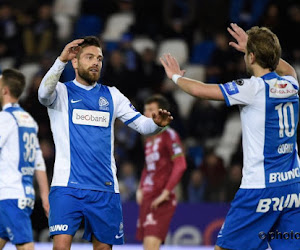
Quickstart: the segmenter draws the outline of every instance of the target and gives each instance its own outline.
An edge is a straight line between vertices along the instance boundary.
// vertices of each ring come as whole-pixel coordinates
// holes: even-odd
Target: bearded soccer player
[[[0,102],[3,110],[0,113],[0,249],[3,249],[7,241],[11,241],[15,245],[18,250],[34,250],[31,220],[30,217],[34,204],[35,193],[33,186],[33,175],[35,174],[38,182],[42,204],[48,217],[49,206],[48,197],[49,189],[44,160],[39,145],[37,137],[38,128],[37,124],[31,116],[19,106],[18,100],[24,89],[25,85],[25,76],[20,72],[13,69],[5,69],[0,77]]]
[[[183,77],[184,72],[180,68],[175,58],[170,55],[165,55],[161,60],[168,76],[184,91],[198,98],[225,101],[228,106],[239,105],[242,125],[243,153],[243,175],[240,188],[236,194],[224,223],[218,235],[215,249],[267,249],[269,243],[272,249],[299,249],[299,241],[293,236],[293,232],[300,232],[300,211],[299,207],[300,185],[299,160],[296,142],[296,131],[298,123],[299,105],[299,98],[298,94],[299,86],[294,68],[286,62],[280,58],[281,54],[281,48],[277,36],[268,29],[263,27],[254,27],[246,32],[236,24],[231,24],[231,28],[227,29],[237,42],[230,42],[231,46],[244,53],[244,58],[247,70],[251,78],[232,81],[224,84],[209,84]],[[285,234],[284,239],[281,234]]]
[[[137,202],[140,206],[139,216],[137,228],[137,239],[143,240],[144,250],[158,250],[160,246],[166,237],[170,223],[176,208],[176,199],[174,189],[179,182],[186,168],[186,161],[184,155],[183,150],[179,136],[176,131],[168,126],[157,135],[147,137],[145,144],[145,149],[146,165],[143,171],[139,187],[136,196]],[[153,114],[157,114],[159,109],[169,109],[169,104],[166,98],[160,95],[154,95],[147,99],[144,106],[144,115],[150,118]]]
[[[54,249],[70,249],[73,236],[78,229],[83,219],[85,223],[85,230],[83,238],[93,242],[94,249],[100,249],[104,250],[111,249],[113,244],[123,244],[124,240],[123,221],[118,183],[116,174],[117,170],[113,154],[114,150],[114,122],[117,117],[128,126],[143,134],[153,134],[158,132],[172,120],[170,113],[165,110],[161,110],[150,118],[143,116],[135,109],[127,98],[116,87],[109,87],[97,83],[101,72],[103,56],[99,40],[95,37],[86,37],[82,39],[77,39],[66,45],[61,54],[42,80],[38,93],[40,102],[48,108],[51,126],[56,149],[54,173],[49,196],[50,206],[49,226],[50,234],[53,239]],[[72,62],[76,77],[72,82],[60,83],[59,79],[68,61]]]

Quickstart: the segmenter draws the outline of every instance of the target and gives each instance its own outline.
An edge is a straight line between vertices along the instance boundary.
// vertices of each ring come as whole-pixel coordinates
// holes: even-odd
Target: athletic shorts
[[[119,245],[124,244],[123,219],[120,198],[120,194],[115,193],[81,189],[66,187],[52,187],[49,196],[50,209],[49,218],[49,225],[50,237],[61,234],[66,234],[74,236],[79,227],[83,219],[84,221],[84,233],[83,238],[89,241],[92,241],[92,234],[100,242],[112,245]]]
[[[169,228],[170,223],[175,211],[176,207],[176,199],[171,199],[166,201],[159,205],[156,210],[151,209],[150,207],[153,200],[147,200],[143,201],[140,207],[139,216],[137,225],[137,229],[136,238],[142,241],[144,237],[149,236],[155,236],[163,241],[164,241],[167,235]]]
[[[217,237],[216,245],[228,249],[246,250],[247,249],[267,249],[269,244],[273,250],[279,250],[286,249],[293,250],[300,249],[300,183],[289,184],[291,185],[261,189],[239,189],[232,203],[224,223]]]
[[[0,238],[11,242],[16,245],[18,244],[22,244],[26,243],[33,242],[33,238],[32,227],[30,216],[32,212],[32,208],[25,205],[26,204],[25,199],[8,199],[6,200],[0,200]],[[34,201],[30,199],[32,201],[31,203],[33,206]]]

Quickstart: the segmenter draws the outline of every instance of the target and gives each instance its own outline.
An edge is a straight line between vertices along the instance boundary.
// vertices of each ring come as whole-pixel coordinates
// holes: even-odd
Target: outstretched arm
[[[173,80],[182,90],[191,95],[200,98],[204,99],[217,100],[224,100],[223,94],[222,94],[221,90],[217,84],[206,84],[200,81],[199,81],[184,77],[183,76],[185,72],[181,70],[179,65],[177,61],[174,57],[169,54],[165,54],[160,60],[165,70],[168,77],[169,78]]]
[[[79,50],[79,44],[84,41],[82,40],[84,39],[77,39],[66,45],[58,59],[56,60],[54,64],[43,78],[38,91],[38,96],[40,101],[43,105],[48,106],[52,104],[55,100],[57,94],[55,90],[60,77],[64,69],[67,62],[75,57]]]
[[[246,48],[248,37],[247,33],[240,27],[237,24],[231,23],[231,27],[227,27],[228,32],[232,35],[232,37],[236,39],[236,42],[230,42],[229,45],[241,52],[246,53]],[[292,66],[284,60],[280,59],[279,63],[276,69],[276,73],[282,76],[288,75],[293,76],[297,80],[297,76],[296,72]]]

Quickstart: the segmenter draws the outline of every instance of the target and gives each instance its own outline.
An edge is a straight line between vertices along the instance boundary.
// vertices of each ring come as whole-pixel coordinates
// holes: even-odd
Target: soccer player
[[[299,87],[295,70],[288,63],[281,59],[281,49],[279,41],[276,35],[266,28],[253,27],[246,32],[236,24],[231,24],[231,28],[227,28],[229,32],[237,41],[229,44],[245,54],[244,58],[247,70],[252,77],[248,79],[241,79],[222,84],[208,84],[183,77],[184,72],[180,68],[175,58],[170,55],[164,55],[161,61],[168,76],[183,90],[196,97],[215,100],[226,101],[227,106],[238,105],[240,109],[243,135],[243,150],[244,158],[242,183],[232,203],[231,208],[218,235],[215,249],[266,249],[268,240],[273,249],[299,249],[299,242],[292,236],[292,232],[300,232],[300,213],[299,206],[300,184],[299,161],[296,142],[296,130],[298,122],[298,91]],[[273,232],[290,233],[284,239],[280,239],[280,235],[276,238]]]
[[[66,45],[58,58],[42,80],[38,93],[40,102],[47,107],[56,149],[56,154],[53,179],[49,196],[50,208],[49,224],[50,234],[53,239],[54,249],[70,249],[72,239],[83,218],[85,223],[85,232],[83,238],[93,242],[94,249],[111,249],[113,244],[123,244],[124,238],[122,213],[118,183],[116,175],[116,166],[113,154],[114,150],[114,122],[117,117],[128,126],[143,134],[157,133],[173,119],[167,110],[161,110],[150,118],[141,115],[124,95],[116,87],[109,87],[97,83],[101,72],[103,56],[99,40],[95,37],[86,37],[82,39],[77,39]],[[58,82],[66,63],[71,60],[77,78],[72,81],[64,83]]]
[[[186,168],[186,161],[184,155],[183,150],[179,136],[176,131],[167,126],[159,134],[147,137],[145,144],[145,156],[146,166],[143,170],[139,187],[136,194],[137,203],[140,205],[139,217],[137,227],[137,239],[143,240],[144,250],[158,250],[160,246],[165,239],[168,232],[169,225],[175,211],[176,205],[176,199],[174,189],[180,180]],[[169,109],[169,103],[162,95],[154,95],[146,100],[144,108],[144,115],[151,118],[153,114],[157,114],[159,109]]]
[[[19,106],[18,100],[25,86],[25,76],[20,72],[13,69],[5,69],[0,77],[0,101],[2,108],[0,115],[0,248],[1,250],[9,239],[15,245],[18,250],[34,250],[31,220],[30,218],[34,205],[35,192],[33,186],[33,177],[35,173],[41,196],[43,207],[47,217],[49,209],[48,195],[49,191],[47,176],[45,170],[45,165],[44,161],[37,137],[38,127],[33,118]]]

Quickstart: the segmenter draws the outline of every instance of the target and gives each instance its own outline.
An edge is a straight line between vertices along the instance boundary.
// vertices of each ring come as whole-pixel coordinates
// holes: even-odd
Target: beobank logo
[[[95,111],[78,109],[74,109],[73,112],[72,117],[72,121],[74,124],[83,125],[95,126],[104,127],[108,127],[109,125],[110,113],[108,112]]]

